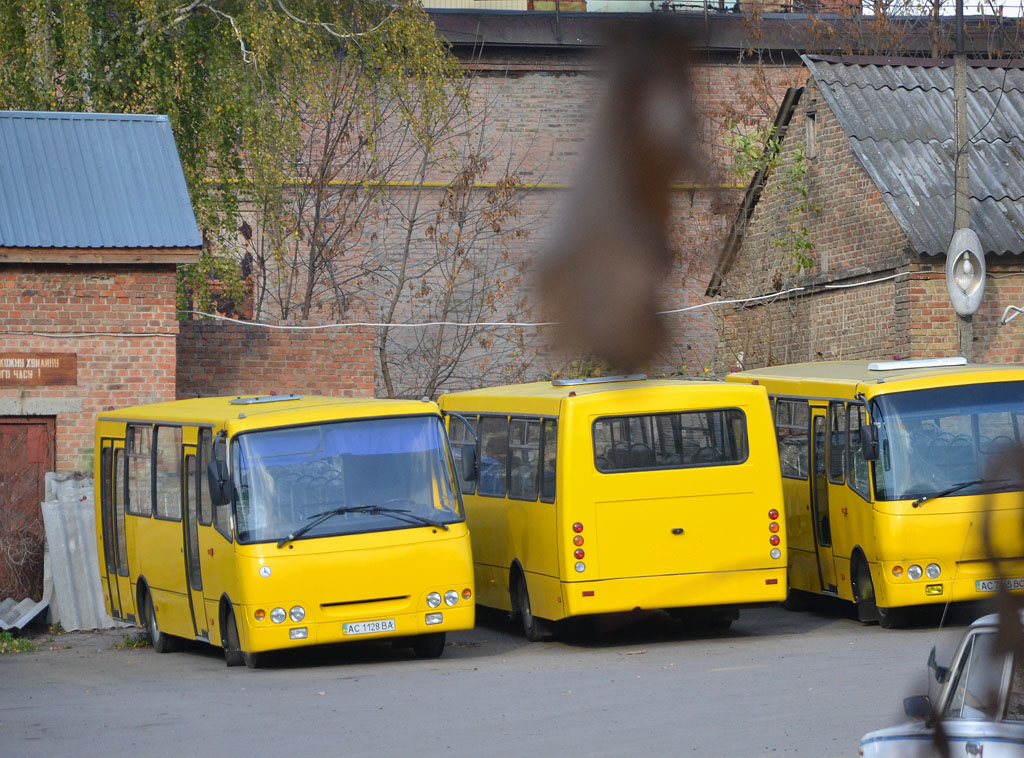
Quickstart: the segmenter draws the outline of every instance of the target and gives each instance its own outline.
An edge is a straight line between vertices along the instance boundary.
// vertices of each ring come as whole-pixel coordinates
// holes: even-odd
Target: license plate
[[[981,580],[976,580],[976,592],[994,592],[998,590],[1001,584],[1006,590],[1024,590],[1024,577],[997,579]]]
[[[378,633],[388,632],[392,632],[396,630],[396,624],[394,619],[385,619],[381,620],[343,623],[342,628],[343,635],[347,636]]]

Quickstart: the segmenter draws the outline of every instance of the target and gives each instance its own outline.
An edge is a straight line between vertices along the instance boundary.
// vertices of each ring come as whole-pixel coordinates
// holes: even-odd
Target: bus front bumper
[[[348,620],[316,620],[308,618],[299,623],[285,622],[277,625],[267,620],[257,622],[250,611],[246,613],[247,625],[244,635],[243,646],[248,653],[363,640],[410,637],[426,634],[472,629],[475,621],[475,604],[470,601],[451,608],[446,606],[409,613],[396,613],[377,616],[362,616]]]

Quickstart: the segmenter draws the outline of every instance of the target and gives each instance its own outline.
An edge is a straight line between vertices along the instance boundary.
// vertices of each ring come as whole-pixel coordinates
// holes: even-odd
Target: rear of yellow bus
[[[344,417],[297,413],[283,425],[278,417],[269,428],[257,413],[229,424],[229,478],[234,520],[235,544],[230,566],[222,566],[226,598],[220,604],[220,637],[230,664],[243,655],[247,663],[260,652],[304,646],[388,638],[411,647],[419,657],[435,657],[443,652],[446,632],[474,627],[474,586],[469,537],[446,436],[436,405],[410,402],[367,401],[347,408]]]
[[[869,535],[861,535],[871,568],[876,605],[883,609],[938,603],[991,599],[999,589],[1024,590],[1024,482],[1020,464],[1024,427],[1024,369],[997,368],[881,383],[866,389],[869,414],[877,435],[877,451],[872,464],[874,504],[874,545]]]
[[[565,458],[560,466],[557,528],[560,553],[561,598],[566,616],[655,608],[708,610],[727,625],[738,606],[780,601],[785,598],[787,561],[783,501],[773,426],[765,388],[702,382],[641,382],[636,388],[580,394],[565,399],[562,421]]]

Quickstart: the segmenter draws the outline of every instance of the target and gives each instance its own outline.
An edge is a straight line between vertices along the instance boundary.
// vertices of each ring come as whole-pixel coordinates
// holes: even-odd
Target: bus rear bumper
[[[561,594],[566,616],[608,613],[636,610],[750,605],[783,601],[786,595],[786,569],[783,565],[776,568],[672,575],[618,578],[593,581],[561,582]]]

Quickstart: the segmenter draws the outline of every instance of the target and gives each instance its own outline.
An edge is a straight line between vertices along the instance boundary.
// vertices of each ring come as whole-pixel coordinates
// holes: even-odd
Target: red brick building
[[[176,265],[197,261],[202,245],[167,117],[60,113],[0,112],[0,269],[0,483],[0,534],[41,533],[39,504],[44,498],[45,472],[91,469],[94,415],[109,407],[174,399],[177,326],[175,310]],[[11,577],[0,576],[0,597],[10,587]]]
[[[915,358],[958,354],[958,324],[946,287],[945,255],[953,234],[953,101],[951,61],[804,57],[810,75],[805,86],[787,96],[776,120],[781,141],[768,176],[754,178],[728,242],[723,247],[707,294],[729,300],[759,299],[717,307],[721,325],[716,367],[718,372],[800,361],[886,357]],[[1016,63],[972,61],[968,74],[969,153],[971,226],[980,238],[988,269],[982,305],[972,319],[974,360],[985,362],[1023,361],[1024,347],[1017,324],[1001,324],[1006,306],[1024,306],[1024,205],[1024,152],[1017,114],[1024,108],[1024,72]]]

